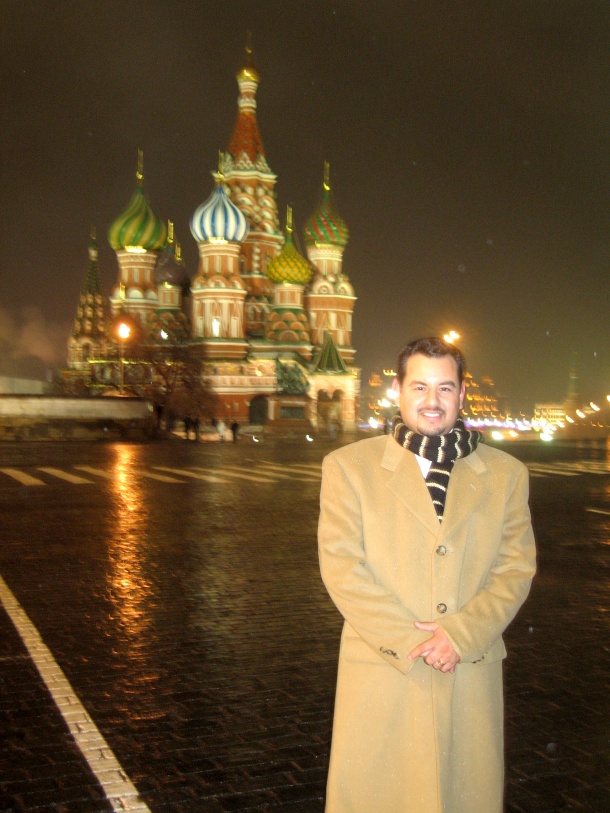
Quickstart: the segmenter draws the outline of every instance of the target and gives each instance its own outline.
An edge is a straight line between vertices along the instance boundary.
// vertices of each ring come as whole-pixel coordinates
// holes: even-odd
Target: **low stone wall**
[[[154,437],[155,420],[152,407],[148,401],[137,398],[104,397],[92,398],[69,398],[23,395],[0,395],[0,441],[97,440],[139,440]]]

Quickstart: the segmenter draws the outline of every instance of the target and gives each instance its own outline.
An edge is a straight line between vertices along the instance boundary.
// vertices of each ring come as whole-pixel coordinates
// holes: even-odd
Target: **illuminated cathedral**
[[[355,351],[352,345],[352,317],[356,298],[347,274],[343,270],[343,254],[350,234],[332,201],[328,163],[324,168],[320,202],[306,222],[303,236],[306,258],[297,248],[290,208],[282,230],[275,195],[276,176],[268,164],[256,117],[256,93],[260,77],[247,47],[245,65],[236,73],[239,89],[237,121],[225,153],[221,153],[210,196],[191,214],[190,231],[198,246],[199,262],[195,275],[187,273],[171,222],[167,225],[155,215],[144,191],[143,158],[139,155],[135,192],[127,207],[108,228],[108,240],[118,259],[118,277],[108,300],[102,295],[94,232],[89,246],[89,264],[68,346],[69,375],[98,382],[98,389],[117,380],[110,366],[101,361],[126,350],[111,328],[122,315],[136,321],[144,341],[154,345],[183,342],[198,347],[203,361],[204,377],[218,398],[218,418],[252,424],[272,424],[283,419],[303,419],[315,426],[337,424],[352,430],[356,425],[361,372],[354,364]]]

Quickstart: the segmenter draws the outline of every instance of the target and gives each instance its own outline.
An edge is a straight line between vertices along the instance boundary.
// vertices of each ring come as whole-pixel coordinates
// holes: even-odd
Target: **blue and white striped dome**
[[[206,201],[198,207],[192,216],[190,226],[193,236],[197,242],[204,242],[214,240],[223,240],[233,242],[243,242],[248,232],[248,223],[244,214],[232,202],[221,185],[218,185]]]

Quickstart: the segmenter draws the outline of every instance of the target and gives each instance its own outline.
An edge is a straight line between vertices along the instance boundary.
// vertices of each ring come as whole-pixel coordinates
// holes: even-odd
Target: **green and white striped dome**
[[[127,207],[116,219],[111,225],[108,232],[109,243],[115,251],[123,250],[142,251],[160,251],[165,247],[167,240],[167,230],[164,222],[155,215],[149,205],[143,190],[143,181],[142,160],[140,152],[138,171],[136,175],[138,182],[136,190]]]

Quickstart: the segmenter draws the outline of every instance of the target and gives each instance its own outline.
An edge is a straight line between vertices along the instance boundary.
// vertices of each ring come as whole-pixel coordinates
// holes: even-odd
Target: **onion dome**
[[[349,231],[345,222],[335,209],[332,200],[329,179],[329,164],[325,161],[323,192],[322,201],[306,223],[304,231],[304,239],[307,244],[330,245],[345,247],[349,238]]]
[[[313,271],[311,265],[298,251],[294,245],[292,238],[292,209],[288,206],[285,244],[279,254],[267,265],[266,274],[273,283],[286,283],[306,285],[311,280]]]
[[[190,282],[190,276],[183,263],[180,244],[174,241],[174,225],[172,221],[168,221],[168,239],[166,247],[157,260],[155,267],[155,281],[157,285],[165,283],[183,288],[187,287]]]
[[[167,233],[165,225],[151,210],[143,190],[143,164],[142,151],[138,153],[137,188],[127,207],[111,225],[108,232],[109,243],[115,251],[123,250],[135,252],[160,251],[165,247]]]
[[[246,217],[238,207],[233,204],[222,185],[223,175],[220,171],[215,174],[216,187],[208,199],[198,207],[192,216],[190,226],[192,235],[198,243],[210,241],[244,242],[248,232],[248,223]]]

